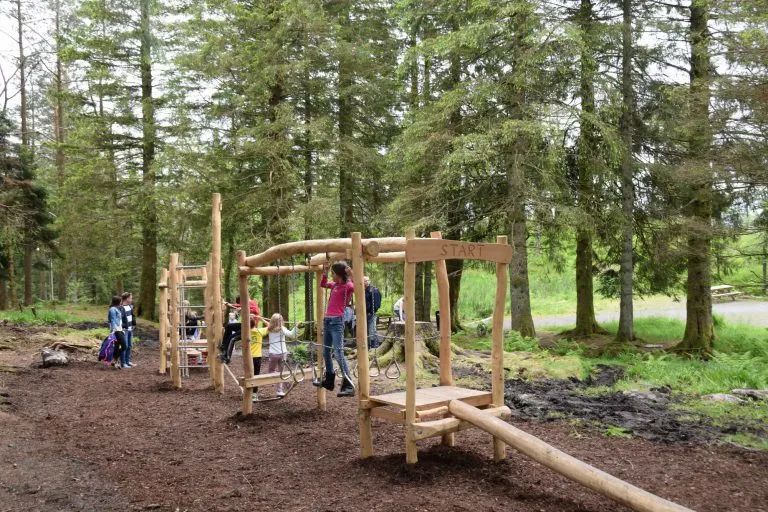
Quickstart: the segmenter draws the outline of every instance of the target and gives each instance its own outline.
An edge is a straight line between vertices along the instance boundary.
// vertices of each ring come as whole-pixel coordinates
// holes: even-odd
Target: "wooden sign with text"
[[[512,248],[508,245],[464,242],[439,239],[414,239],[406,241],[406,262],[411,263],[452,259],[464,259],[489,261],[508,264],[512,257]]]

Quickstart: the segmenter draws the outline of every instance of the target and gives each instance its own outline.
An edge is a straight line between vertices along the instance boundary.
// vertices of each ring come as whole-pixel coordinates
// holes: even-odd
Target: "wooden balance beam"
[[[459,400],[453,400],[448,404],[449,412],[457,418],[473,425],[489,433],[529,457],[566,477],[634,510],[646,512],[692,512],[691,510],[643,490],[589,465],[559,450],[539,439],[521,430],[498,418],[488,414]]]

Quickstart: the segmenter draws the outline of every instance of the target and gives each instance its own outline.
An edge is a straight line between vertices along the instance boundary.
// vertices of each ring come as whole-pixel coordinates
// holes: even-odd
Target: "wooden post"
[[[239,279],[241,322],[241,338],[244,375],[245,379],[251,379],[254,375],[254,369],[250,346],[251,337],[250,332],[250,311],[249,306],[248,275],[240,275]],[[243,390],[242,414],[246,416],[252,414],[253,409],[252,398],[253,389],[248,387]],[[245,252],[241,250],[237,252],[238,265],[243,267],[245,260]]]
[[[434,261],[435,276],[437,281],[440,317],[440,350],[439,354],[440,386],[453,386],[452,367],[451,336],[451,325],[450,320],[451,316],[448,273],[445,259]],[[442,436],[442,444],[449,446],[455,446],[455,433],[449,433]],[[441,232],[437,231],[430,234],[431,238],[436,239],[442,239]]]
[[[159,300],[159,343],[160,353],[159,374],[165,375],[167,371],[167,366],[168,362],[166,357],[167,351],[167,339],[169,334],[168,305],[168,287],[169,273],[167,269],[162,269],[161,278],[161,282]]]
[[[567,454],[502,420],[458,400],[454,400],[449,403],[449,410],[455,417],[471,423],[536,461],[574,481],[637,511],[650,512],[693,512],[689,509],[647,492],[585,463]]]
[[[180,365],[179,340],[179,327],[181,324],[179,308],[179,288],[178,290],[180,272],[177,268],[179,261],[179,256],[177,252],[170,255],[169,270],[169,278],[168,282],[170,298],[170,325],[171,355],[171,375],[174,387],[178,389],[182,388]]]
[[[316,272],[316,285],[315,289],[316,297],[315,303],[316,341],[316,363],[318,366],[318,376],[321,380],[324,376],[325,372],[323,354],[323,321],[325,312],[324,295],[323,288],[320,286],[322,271]],[[326,390],[321,386],[317,386],[317,407],[321,410],[326,410]]]
[[[492,320],[492,396],[493,404],[498,407],[504,405],[504,390],[505,378],[503,366],[503,346],[504,334],[503,330],[506,301],[508,263],[496,263],[496,286],[494,310]],[[494,437],[493,441],[494,459],[498,461],[505,458],[505,445],[502,439]],[[496,244],[507,245],[507,236],[497,236]]]
[[[205,320],[205,327],[204,331],[207,344],[207,361],[209,378],[212,387],[215,388],[215,380],[214,376],[215,370],[214,360],[216,360],[215,353],[215,346],[213,340],[213,312],[214,306],[213,297],[213,284],[210,278],[212,271],[212,264],[210,258],[206,265],[206,286],[204,290]]]
[[[373,452],[370,409],[363,406],[368,402],[370,394],[370,388],[367,339],[367,318],[364,283],[364,261],[361,240],[361,232],[352,232],[352,262],[355,300],[357,357],[358,361],[358,390],[359,412],[359,423],[361,450],[361,458],[372,457]]]
[[[224,370],[223,363],[219,360],[218,348],[222,341],[223,335],[223,316],[222,312],[223,304],[221,293],[221,276],[222,272],[221,259],[221,197],[220,193],[214,193],[212,200],[212,251],[210,256],[211,270],[209,279],[212,289],[212,295],[211,299],[214,305],[212,321],[212,328],[210,332],[214,351],[208,354],[213,366],[214,388],[217,393],[224,394]]]
[[[406,462],[411,465],[418,461],[416,442],[414,438],[413,426],[416,421],[416,392],[415,329],[415,263],[409,263],[406,260],[404,272],[405,317],[405,360],[406,382]],[[407,233],[406,239],[414,239],[416,233],[412,230]]]

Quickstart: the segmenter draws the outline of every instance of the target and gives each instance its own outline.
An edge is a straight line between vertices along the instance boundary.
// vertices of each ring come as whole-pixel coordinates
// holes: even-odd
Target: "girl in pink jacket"
[[[350,304],[353,296],[354,284],[351,279],[351,268],[344,262],[336,262],[331,267],[333,280],[329,282],[328,277],[328,267],[323,273],[320,286],[331,290],[323,323],[323,353],[326,369],[326,376],[320,385],[329,390],[333,390],[335,385],[335,377],[333,363],[331,357],[332,350],[342,372],[343,378],[341,386],[337,396],[341,397],[354,396],[355,390],[343,351],[343,339],[344,335],[343,316],[345,307]]]

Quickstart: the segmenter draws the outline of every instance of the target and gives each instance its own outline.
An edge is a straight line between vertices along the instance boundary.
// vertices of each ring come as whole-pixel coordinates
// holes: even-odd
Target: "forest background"
[[[141,317],[155,317],[158,273],[171,252],[181,252],[186,263],[206,262],[210,249],[210,201],[213,191],[223,194],[224,295],[236,294],[234,251],[258,252],[274,244],[299,239],[345,236],[358,229],[367,237],[439,230],[448,238],[487,242],[504,233],[515,249],[509,279],[511,327],[527,337],[535,334],[530,298],[560,291],[576,303],[574,336],[589,336],[602,330],[595,318],[595,296],[620,298],[619,342],[634,340],[633,301],[640,296],[666,294],[686,297],[686,327],[679,349],[707,355],[715,339],[709,286],[726,280],[753,294],[766,294],[768,143],[768,2],[761,0],[368,1],[4,0],[0,3],[0,181],[0,310],[39,300],[106,303],[112,294],[133,290]],[[286,277],[252,283],[269,310],[300,317],[288,303],[312,286]],[[449,260],[453,328],[461,327],[462,275],[485,276],[484,266]],[[431,267],[424,263],[418,270],[417,302],[420,320],[433,312]],[[372,265],[367,272],[394,296],[402,289],[401,267]]]

